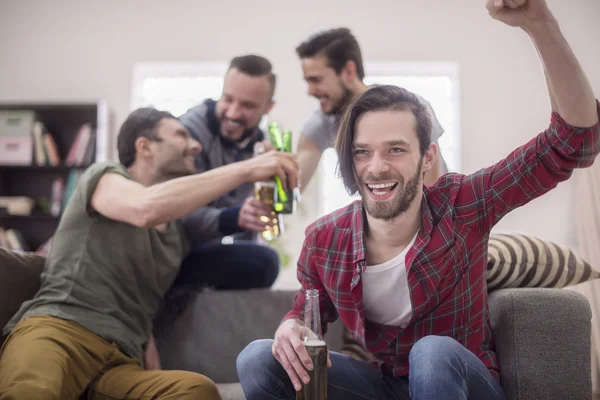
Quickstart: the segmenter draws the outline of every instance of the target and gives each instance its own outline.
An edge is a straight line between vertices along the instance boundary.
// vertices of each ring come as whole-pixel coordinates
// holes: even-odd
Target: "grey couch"
[[[502,382],[511,400],[533,400],[552,399],[591,400],[591,311],[587,299],[580,294],[566,289],[505,289],[490,293],[491,322],[497,344],[496,348],[501,368]],[[155,323],[155,333],[163,368],[192,370],[207,375],[219,385],[224,400],[244,399],[239,385],[235,364],[237,355],[247,344],[256,339],[272,337],[282,317],[290,308],[294,291],[255,290],[230,292],[175,290],[168,295],[167,307]],[[44,258],[38,255],[16,253],[0,248],[0,326],[4,326],[8,320],[17,310],[22,302],[32,297],[38,289]],[[340,350],[343,327],[337,322],[331,326],[325,337],[331,350]]]
[[[587,299],[579,293],[563,289],[504,289],[490,293],[491,322],[496,341],[496,349],[501,367],[502,383],[511,400],[573,399],[588,400],[592,398],[591,369],[591,311]],[[186,369],[207,375],[218,384],[224,400],[244,399],[236,372],[236,357],[243,348],[253,340],[272,337],[282,317],[290,308],[294,291],[252,290],[236,292],[203,291],[193,293],[186,301],[174,318],[165,318],[159,322],[155,333],[162,363],[163,369]],[[330,327],[326,337],[331,350],[339,350],[341,344],[342,326],[337,322]]]

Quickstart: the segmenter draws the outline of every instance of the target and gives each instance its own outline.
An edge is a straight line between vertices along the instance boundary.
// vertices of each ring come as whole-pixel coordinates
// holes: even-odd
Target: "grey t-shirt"
[[[138,359],[143,365],[143,350],[152,328],[152,319],[158,311],[164,296],[177,275],[181,262],[189,247],[179,223],[175,221],[169,223],[163,232],[153,228],[140,228],[130,224],[109,219],[89,209],[89,201],[101,176],[108,172],[115,172],[132,179],[122,164],[107,162],[92,165],[83,174],[65,210],[53,239],[52,246],[41,277],[41,287],[32,300],[25,302],[4,328],[4,333],[8,334],[19,321],[32,315],[49,315],[75,322],[108,341],[117,344],[126,355]]]
[[[314,112],[310,118],[305,124],[302,131],[303,135],[313,141],[318,146],[321,151],[334,146],[339,126],[338,115],[330,115],[324,114],[320,108]],[[431,106],[426,100],[419,96],[421,100],[425,103],[432,117],[432,141],[437,143],[444,132],[444,130],[439,122],[435,113]]]

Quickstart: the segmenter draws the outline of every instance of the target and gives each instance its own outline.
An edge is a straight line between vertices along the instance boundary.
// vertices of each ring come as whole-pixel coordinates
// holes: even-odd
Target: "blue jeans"
[[[422,400],[505,400],[506,396],[499,382],[493,378],[482,361],[451,337],[427,336],[415,343],[409,355],[410,368],[409,377],[395,377],[371,366],[367,362],[356,360],[348,356],[333,352],[329,354],[333,366],[328,370],[328,400],[363,400],[367,399]],[[237,371],[245,394],[248,400],[295,399],[295,391],[287,374],[272,354],[272,340],[260,340],[251,343],[241,352],[237,359]]]

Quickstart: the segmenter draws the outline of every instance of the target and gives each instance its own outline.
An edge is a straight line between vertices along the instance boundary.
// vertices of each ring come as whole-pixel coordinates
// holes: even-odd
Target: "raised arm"
[[[298,162],[301,173],[300,178],[300,190],[303,191],[310,182],[318,166],[322,153],[321,149],[309,138],[302,133],[299,138],[297,155],[298,157]]]
[[[458,218],[480,230],[487,231],[512,209],[521,206],[551,190],[571,176],[574,169],[591,166],[600,152],[600,127],[598,115],[598,105],[590,85],[577,59],[560,31],[556,20],[543,0],[487,0],[487,7],[492,17],[509,25],[520,27],[528,33],[536,47],[543,65],[553,110],[549,128],[496,164],[464,178],[456,195],[455,208]]]
[[[152,227],[173,220],[178,219],[207,204],[243,183],[269,179],[275,175],[293,187],[297,187],[297,164],[293,155],[275,151],[271,151],[255,158],[214,169],[203,173],[174,179],[158,184],[146,187],[119,174],[107,173],[101,177],[90,199],[90,206],[99,213],[109,218],[142,227]]]
[[[553,109],[563,118],[566,123],[578,127],[590,127],[598,123],[598,114],[595,97],[592,88],[575,55],[562,34],[556,19],[548,7],[545,0],[487,0],[487,7],[492,17],[511,26],[522,28],[529,36],[538,52],[544,71]]]

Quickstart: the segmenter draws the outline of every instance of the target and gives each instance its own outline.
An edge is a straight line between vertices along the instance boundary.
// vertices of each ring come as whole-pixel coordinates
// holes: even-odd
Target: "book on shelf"
[[[64,165],[72,167],[80,167],[90,165],[94,159],[95,141],[95,134],[92,129],[92,124],[86,123],[80,127],[70,148],[64,161]],[[42,122],[36,121],[33,128],[34,146],[34,158],[37,166],[42,166],[46,165],[55,166],[61,165],[61,158],[56,143],[51,133],[45,127]]]
[[[14,229],[5,229],[0,226],[0,247],[2,247],[14,251],[30,252],[33,251],[29,245],[24,238],[24,236],[21,231]],[[35,248],[35,253],[46,255],[49,253],[51,247],[52,241],[52,236],[45,241],[36,249]]]
[[[50,208],[50,214],[56,217],[60,216],[63,208],[64,194],[65,192],[64,179],[61,177],[55,179],[52,183],[51,191]]]
[[[84,171],[80,169],[71,169],[65,183],[65,178],[59,177],[53,179],[50,191],[47,196],[43,196],[36,198],[32,198],[24,196],[0,196],[0,210],[5,210],[6,214],[10,216],[16,216],[27,217],[32,216],[32,211],[37,210],[44,214],[50,215],[54,217],[59,217],[67,205],[75,190]]]
[[[7,248],[12,250],[27,251],[31,251],[29,244],[25,241],[24,237],[21,231],[14,229],[5,229],[0,226],[0,243],[2,247]]]
[[[95,148],[95,134],[92,129],[92,125],[88,123],[81,126],[71,147],[65,160],[65,165],[70,166],[80,166],[89,165],[93,159],[93,152]]]
[[[8,215],[26,216],[30,215],[32,211],[35,206],[35,201],[33,198],[25,196],[0,196],[0,209],[5,209]]]
[[[80,167],[90,165],[94,159],[96,134],[91,123],[85,123],[79,127],[73,141],[67,149],[60,149],[54,136],[35,112],[27,110],[0,111],[0,161],[1,165],[20,165],[59,166],[63,160],[65,165],[71,167]]]
[[[49,253],[51,247],[52,241],[53,238],[51,237],[44,242],[37,248],[35,252],[39,254],[46,255]]]
[[[76,188],[80,178],[83,174],[83,171],[74,169],[70,171],[68,176],[66,185],[64,187],[62,195],[62,210],[65,209],[73,194]]]

